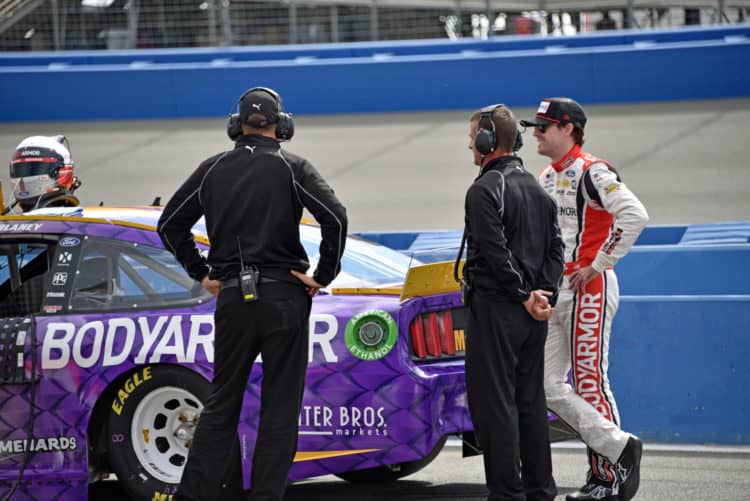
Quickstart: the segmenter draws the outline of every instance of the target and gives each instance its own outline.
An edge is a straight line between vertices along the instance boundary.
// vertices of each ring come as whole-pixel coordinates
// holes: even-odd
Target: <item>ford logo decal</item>
[[[75,237],[66,237],[62,239],[61,239],[59,243],[60,247],[74,247],[79,245],[81,240]]]

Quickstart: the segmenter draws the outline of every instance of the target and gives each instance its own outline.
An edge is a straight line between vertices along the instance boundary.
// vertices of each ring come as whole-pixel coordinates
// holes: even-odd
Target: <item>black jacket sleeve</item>
[[[334,192],[317,171],[309,162],[304,161],[301,166],[301,173],[296,180],[297,188],[301,201],[320,225],[322,237],[319,250],[320,257],[313,277],[319,284],[326,286],[337,276],[341,267],[341,258],[343,254],[346,240],[348,222],[345,208],[337,198]]]
[[[548,216],[550,223],[552,233],[549,246],[545,253],[544,260],[542,265],[538,288],[553,292],[553,296],[548,299],[552,307],[556,304],[561,284],[564,265],[564,244],[561,236],[561,232],[557,220],[557,214],[556,205],[552,201],[549,205]]]
[[[157,231],[166,249],[172,252],[191,278],[200,281],[210,272],[205,258],[201,256],[194,240],[191,230],[193,226],[203,214],[199,192],[202,181],[207,171],[216,160],[211,158],[200,165],[196,170],[175,193],[166,205],[158,223]]]
[[[466,206],[469,229],[480,250],[493,277],[497,284],[501,285],[509,296],[521,302],[529,298],[531,288],[524,276],[518,263],[508,247],[503,220],[505,207],[504,198],[506,194],[504,177],[496,188],[490,189],[479,183],[472,185],[467,194]]]

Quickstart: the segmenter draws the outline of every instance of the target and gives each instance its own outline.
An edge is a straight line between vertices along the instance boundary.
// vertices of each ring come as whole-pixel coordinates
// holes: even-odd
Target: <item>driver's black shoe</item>
[[[566,497],[566,501],[619,501],[619,498],[615,489],[611,485],[607,485],[590,480],[578,491],[567,495]]]
[[[634,497],[638,490],[640,479],[640,466],[643,446],[642,442],[638,437],[631,435],[617,463],[616,468],[619,486],[619,501],[628,501]]]

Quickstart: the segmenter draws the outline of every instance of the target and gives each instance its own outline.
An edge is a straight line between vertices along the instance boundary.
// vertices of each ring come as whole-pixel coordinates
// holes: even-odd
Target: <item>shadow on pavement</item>
[[[436,484],[420,481],[402,480],[386,484],[352,484],[339,481],[323,482],[319,481],[307,482],[292,485],[288,488],[284,501],[340,501],[356,499],[358,501],[381,501],[385,499],[392,501],[435,500],[468,501],[484,501],[487,496],[487,491],[484,485],[473,483],[446,483]],[[575,488],[562,488],[558,487],[558,497],[577,491]]]
[[[486,486],[474,483],[453,483],[433,484],[428,482],[404,480],[382,484],[354,484],[341,481],[318,481],[314,480],[290,485],[283,501],[350,501],[354,499],[358,501],[381,501],[385,499],[392,501],[444,500],[459,501],[484,501],[487,495]],[[89,495],[90,500],[131,501],[120,488],[116,481],[95,482],[90,488]],[[577,489],[558,487],[558,496],[570,493]]]
[[[392,501],[427,500],[477,501],[486,499],[486,488],[482,485],[457,483],[434,485],[427,482],[407,481],[402,481],[385,484],[352,484],[341,481],[322,482],[320,481],[306,482],[290,485],[285,496],[284,501],[350,501],[354,499],[358,501],[371,501],[388,499]],[[103,481],[91,485],[89,491],[89,499],[93,500],[122,501],[130,501],[128,497],[122,490],[116,481]]]
[[[476,501],[486,499],[487,493],[485,486],[476,484],[466,483],[432,484],[428,482],[402,480],[384,484],[352,484],[339,481],[323,482],[319,481],[294,484],[287,489],[285,501],[311,501],[352,500],[365,501],[389,499],[394,500],[425,500],[440,499],[460,501]]]

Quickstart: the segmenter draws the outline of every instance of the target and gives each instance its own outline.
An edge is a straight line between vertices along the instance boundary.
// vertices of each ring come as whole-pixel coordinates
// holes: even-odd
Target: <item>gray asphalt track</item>
[[[646,444],[642,464],[640,489],[634,501],[747,501],[750,497],[750,448],[737,448],[720,452],[700,447],[689,450],[682,448],[666,450],[653,444]],[[413,475],[392,483],[370,484],[350,484],[332,475],[311,479],[291,485],[284,501],[424,501],[433,500],[456,501],[484,501],[486,497],[482,457],[461,458],[461,447],[446,447],[430,465]],[[559,494],[554,501],[564,501],[565,495],[575,491],[582,485],[586,468],[586,454],[584,448],[567,444],[553,445],[553,470]],[[93,484],[90,488],[90,500],[105,499],[111,501],[127,501],[126,497],[114,482]]]
[[[460,229],[464,192],[476,173],[468,149],[468,111],[403,113],[368,115],[304,116],[296,118],[296,136],[287,148],[306,157],[325,175],[349,210],[351,230]],[[589,117],[585,149],[612,162],[649,210],[652,224],[695,223],[750,219],[750,128],[750,99],[719,100],[627,105],[586,106]],[[83,204],[148,204],[159,194],[165,201],[202,159],[231,145],[225,135],[223,119],[193,120],[0,124],[0,151],[9,159],[15,145],[27,135],[65,133],[71,142],[78,174],[84,182],[79,194]],[[529,131],[521,153],[530,171],[537,172],[547,161],[536,153],[536,142]],[[533,117],[534,109],[520,108],[514,110],[519,117]],[[2,170],[1,180],[8,197],[7,170]]]
[[[725,453],[719,454],[700,452],[649,450],[648,444],[643,457],[641,486],[634,501],[748,501],[750,493],[750,454]],[[333,501],[344,500],[373,501],[389,499],[395,501],[439,500],[452,501],[484,501],[486,497],[482,457],[462,458],[460,448],[445,448],[433,463],[422,471],[393,484],[366,487],[343,483],[331,475],[291,486],[285,501]],[[586,468],[586,454],[584,449],[553,448],[553,470],[558,489],[557,501],[564,501],[565,495],[575,491],[582,485]]]

